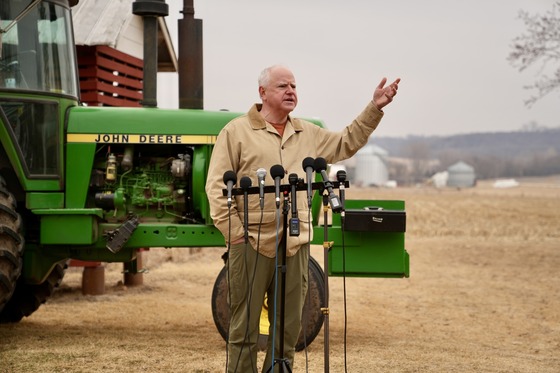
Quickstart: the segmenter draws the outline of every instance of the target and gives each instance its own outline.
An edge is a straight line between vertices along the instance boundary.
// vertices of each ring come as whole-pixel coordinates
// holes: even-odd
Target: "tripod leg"
[[[289,361],[285,359],[275,359],[274,370],[274,372],[272,372],[272,367],[269,367],[267,371],[265,372],[270,373],[268,372],[273,373],[279,372],[286,373],[291,373],[292,371]]]

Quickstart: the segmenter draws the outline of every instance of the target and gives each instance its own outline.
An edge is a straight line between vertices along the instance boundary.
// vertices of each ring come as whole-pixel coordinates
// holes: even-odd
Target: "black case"
[[[345,211],[344,228],[347,231],[374,232],[406,232],[406,212],[403,210],[388,210],[378,207],[367,207],[363,209],[350,209]]]

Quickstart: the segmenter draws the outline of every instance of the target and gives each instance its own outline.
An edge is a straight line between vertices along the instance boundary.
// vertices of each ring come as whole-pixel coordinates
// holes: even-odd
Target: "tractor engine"
[[[175,152],[161,146],[142,146],[128,145],[124,147],[116,147],[112,145],[100,149],[97,154],[104,154],[96,158],[90,181],[90,194],[96,207],[103,209],[107,222],[118,222],[131,215],[137,216],[143,222],[153,221],[180,222],[196,222],[191,202],[192,154],[192,149],[185,146],[177,146],[171,147]]]

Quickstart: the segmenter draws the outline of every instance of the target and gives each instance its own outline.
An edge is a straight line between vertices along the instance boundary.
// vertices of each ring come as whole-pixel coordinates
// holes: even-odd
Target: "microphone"
[[[312,176],[314,169],[314,160],[312,157],[308,157],[303,160],[302,165],[303,168],[306,173],[307,192],[308,208],[311,208],[312,200]]]
[[[259,190],[260,205],[261,211],[264,207],[264,181],[267,174],[267,171],[263,168],[259,168],[256,173],[257,175]]]
[[[234,171],[230,170],[229,170],[224,173],[223,177],[223,181],[227,186],[227,202],[228,208],[231,207],[232,201],[232,189],[235,184],[236,184],[237,180],[237,176]]]
[[[249,209],[248,202],[248,191],[249,187],[251,187],[252,182],[250,178],[246,176],[243,176],[240,181],[240,186],[243,190],[244,206],[244,235],[246,245],[248,242],[248,207]]]
[[[337,180],[340,184],[339,185],[339,191],[341,204],[344,206],[345,196],[345,188],[344,184],[346,180],[346,175],[347,177],[346,171],[342,170],[339,170],[336,175],[337,179]],[[344,217],[344,209],[342,206],[341,216],[342,217]]]
[[[275,192],[276,208],[279,208],[280,204],[280,180],[283,178],[285,173],[284,168],[280,165],[275,165],[271,167],[270,172],[271,175],[274,179],[275,188]]]
[[[300,232],[300,227],[298,215],[296,196],[297,192],[298,175],[292,172],[288,177],[289,183],[291,187],[291,199],[292,207],[291,211],[292,215],[289,225],[289,232],[290,236],[299,236]]]
[[[333,184],[329,181],[328,176],[326,172],[327,164],[326,160],[323,158],[316,158],[314,163],[315,171],[320,172],[323,179],[324,187],[327,189],[328,193],[329,202],[331,206],[333,212],[340,212],[342,209],[342,205],[339,198],[333,191]]]

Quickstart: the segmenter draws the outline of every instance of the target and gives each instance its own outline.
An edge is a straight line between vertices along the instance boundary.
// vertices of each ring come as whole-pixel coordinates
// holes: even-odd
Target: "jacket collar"
[[[250,124],[253,130],[266,129],[266,122],[259,113],[263,105],[257,103],[252,106],[248,113]],[[291,123],[293,127],[295,132],[299,132],[303,130],[303,126],[302,126],[300,121],[296,118],[292,119],[291,116],[288,116],[288,123]]]

